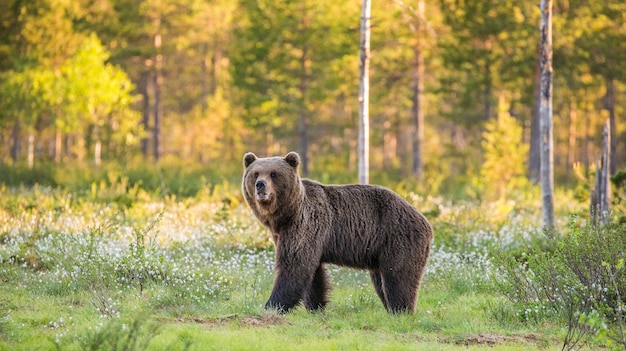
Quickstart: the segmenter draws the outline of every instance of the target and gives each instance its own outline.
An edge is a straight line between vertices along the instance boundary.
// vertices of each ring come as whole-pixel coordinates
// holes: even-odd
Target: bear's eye
[[[271,172],[270,175],[271,178],[275,178],[277,176],[276,172]]]
[[[254,176],[255,179],[258,178],[259,174],[260,173],[256,172],[255,171]]]

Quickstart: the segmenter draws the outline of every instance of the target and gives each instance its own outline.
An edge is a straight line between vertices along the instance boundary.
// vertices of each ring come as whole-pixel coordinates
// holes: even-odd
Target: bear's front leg
[[[308,261],[304,262],[293,257],[301,257],[293,252],[291,252],[291,257],[287,256],[283,256],[284,250],[277,249],[276,276],[272,292],[265,306],[266,309],[274,309],[281,313],[287,312],[299,304],[311,286],[315,274],[318,267],[319,263],[315,261]]]
[[[298,305],[302,299],[306,286],[306,282],[311,280],[307,277],[303,277],[301,273],[288,271],[288,270],[278,268],[272,292],[265,306],[266,309],[274,309],[281,313],[287,312]]]

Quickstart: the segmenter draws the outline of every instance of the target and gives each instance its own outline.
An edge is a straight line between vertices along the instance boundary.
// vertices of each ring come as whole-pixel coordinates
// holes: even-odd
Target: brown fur
[[[265,307],[285,312],[296,306],[302,301],[308,310],[320,310],[326,306],[329,286],[324,267],[328,263],[369,270],[376,292],[389,313],[413,312],[419,286],[429,257],[432,238],[432,228],[426,218],[398,195],[384,187],[365,185],[324,185],[314,181],[300,178],[298,174],[299,154],[291,152],[284,157],[257,158],[253,153],[244,154],[244,172],[242,186],[244,197],[256,217],[270,229],[276,249],[276,275],[273,290]]]

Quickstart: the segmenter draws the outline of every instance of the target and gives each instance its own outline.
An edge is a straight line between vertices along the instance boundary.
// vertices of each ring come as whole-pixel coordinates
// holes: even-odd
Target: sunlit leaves
[[[234,35],[241,40],[233,44],[232,61],[233,82],[242,92],[242,99],[249,125],[262,132],[259,136],[263,139],[266,133],[272,133],[279,137],[296,134],[296,116],[302,111],[312,113],[336,102],[337,97],[347,93],[347,87],[356,82],[358,36],[349,37],[351,24],[358,23],[358,7],[326,1],[243,1],[241,5],[242,17]],[[314,120],[320,123],[322,118],[332,117],[316,115]],[[347,21],[353,13],[353,22]],[[352,71],[349,65],[355,65]]]
[[[482,135],[483,139],[482,144],[484,160],[480,172],[482,181],[487,187],[487,191],[492,190],[497,191],[497,195],[503,198],[506,190],[512,189],[516,187],[515,181],[519,181],[524,178],[526,162],[528,155],[528,146],[522,142],[522,129],[518,122],[507,113],[501,113],[497,119],[493,119],[486,123],[485,130]]]
[[[111,127],[124,125],[125,132],[130,132],[129,127],[138,124],[138,114],[130,111],[132,84],[126,74],[120,69],[106,62],[109,56],[97,37],[93,33],[82,44],[74,56],[63,65],[61,70],[65,85],[64,94],[66,113],[60,119],[60,123],[66,122],[65,126],[72,126],[72,119],[79,125],[84,125],[94,124],[102,127],[106,125]],[[112,119],[117,120],[117,123],[112,123]]]

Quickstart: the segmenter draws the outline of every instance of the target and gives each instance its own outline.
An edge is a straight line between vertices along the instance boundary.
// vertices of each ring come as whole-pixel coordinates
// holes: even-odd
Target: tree
[[[353,10],[350,5],[327,0],[318,1],[270,0],[255,1],[245,0],[240,4],[243,15],[232,35],[238,39],[232,42],[230,57],[233,81],[239,101],[234,103],[243,107],[243,118],[248,128],[252,131],[248,143],[264,149],[267,154],[275,154],[299,144],[303,175],[313,167],[308,158],[310,153],[321,154],[329,139],[341,139],[342,143],[349,144],[340,129],[347,125],[354,127],[348,116],[335,113],[344,109],[343,103],[357,94],[349,89],[351,83],[357,79],[351,75],[350,60],[356,56],[356,42],[348,35],[352,32],[345,19]]]
[[[440,0],[445,20],[452,32],[441,41],[442,53],[445,64],[455,69],[444,70],[445,90],[454,89],[453,95],[459,95],[455,113],[458,121],[469,125],[495,117],[494,103],[506,86],[508,91],[520,90],[525,93],[519,86],[526,87],[528,82],[518,82],[521,77],[530,77],[533,67],[528,65],[528,61],[532,56],[536,41],[529,39],[532,28],[528,20],[533,18],[532,5],[523,2],[492,0]]]
[[[0,5],[0,10],[5,18],[0,25],[0,48],[7,48],[0,50],[0,67],[17,74],[22,74],[30,80],[34,75],[41,78],[40,74],[52,73],[54,77],[50,79],[42,79],[47,83],[54,84],[53,80],[58,78],[60,73],[59,68],[65,60],[73,54],[83,37],[82,33],[77,32],[74,28],[73,23],[77,16],[78,8],[71,3],[63,0],[37,0],[33,1],[11,0]],[[21,120],[24,105],[15,110],[8,110],[6,119],[13,120],[13,149],[12,156],[16,161],[21,142],[21,129],[36,126],[40,132],[52,123],[53,118],[59,114],[54,110],[60,102],[38,96],[38,103],[44,103],[45,99],[49,108],[46,113],[35,116],[30,125]],[[55,160],[59,160],[60,154],[60,134],[58,132],[54,150]],[[40,92],[46,92],[45,88],[33,87]],[[29,97],[34,97],[34,92],[25,92]],[[4,56],[7,52],[9,57]],[[35,140],[29,137],[30,141]]]
[[[516,120],[506,111],[506,107],[503,99],[500,99],[498,117],[487,122],[484,130],[482,134],[482,144],[484,160],[480,172],[481,176],[480,179],[484,182],[488,192],[495,189],[497,195],[500,199],[504,199],[507,191],[515,188],[523,184],[524,174],[524,166],[526,162],[528,151],[528,145],[523,143],[522,138],[523,132],[522,128]]]
[[[168,133],[171,146],[177,147],[182,157],[203,162],[222,161],[229,162],[240,159],[243,149],[242,139],[246,138],[245,129],[238,106],[232,103],[235,93],[229,71],[231,42],[235,42],[232,31],[239,3],[231,0],[216,0],[208,2],[204,0],[195,0],[189,15],[186,19],[188,29],[181,31],[177,40],[180,49],[170,54],[170,62],[190,62],[190,64],[172,66],[168,68],[169,75],[178,79],[167,81],[187,89],[171,89],[167,99],[177,104],[168,103],[173,118],[178,117],[173,127],[179,133]]]
[[[441,129],[442,134],[451,136],[443,159],[454,171],[448,173],[471,175],[477,168],[474,160],[480,157],[480,135],[486,121],[495,117],[495,102],[503,95],[508,103],[507,110],[526,127],[531,114],[534,65],[530,64],[536,56],[537,46],[536,30],[532,24],[537,16],[536,6],[529,2],[490,0],[439,0],[439,4],[447,27],[439,31],[438,44],[442,67],[438,67],[439,89],[437,93],[439,99],[438,114],[446,118],[438,123],[441,127],[445,126],[447,130]]]
[[[39,135],[45,129],[53,126],[58,136],[62,133],[75,136],[77,147],[73,150],[81,160],[91,140],[95,164],[100,163],[104,139],[110,148],[116,147],[121,150],[132,144],[137,132],[137,114],[130,109],[132,84],[124,72],[115,66],[106,63],[110,54],[104,49],[96,35],[92,34],[84,39],[82,43],[74,54],[54,68],[43,65],[36,65],[20,72],[10,71],[5,73],[1,90],[3,97],[0,109],[11,115],[16,124],[29,133],[28,161],[31,167],[34,160],[34,130]],[[19,147],[19,142],[14,142],[14,149]],[[57,144],[55,152],[60,149]],[[17,155],[12,156],[17,160]]]
[[[32,68],[21,71],[12,71],[4,72],[0,77],[0,97],[0,122],[8,121],[2,124],[12,124],[12,142],[10,154],[12,162],[17,162],[20,154],[21,149],[20,134],[23,129],[28,130],[31,134],[33,128],[36,124],[38,118],[45,115],[42,110],[45,109],[46,103],[45,88],[43,88],[54,81],[54,75],[47,71],[35,68]],[[27,159],[32,160],[32,155],[29,154]],[[29,147],[29,152],[32,151]]]
[[[610,133],[611,123],[609,119],[604,124],[600,163],[596,164],[595,185],[591,192],[591,200],[590,213],[593,226],[599,225],[605,225],[609,224],[611,217],[610,213],[611,193],[611,179],[610,174],[611,152],[611,131]]]
[[[552,0],[542,0],[540,8],[541,12],[540,37],[541,89],[540,120],[541,144],[541,166],[542,202],[542,226],[551,231],[554,227],[554,200],[553,167],[553,144],[552,97]]]
[[[61,66],[62,78],[62,90],[55,93],[62,95],[63,102],[61,115],[57,117],[57,123],[67,132],[84,133],[85,140],[90,141],[87,145],[93,144],[94,165],[100,165],[102,156],[103,144],[103,139],[109,141],[116,140],[123,146],[134,139],[139,125],[138,114],[130,109],[132,101],[131,92],[133,88],[132,84],[125,72],[113,65],[106,63],[110,55],[102,45],[98,37],[94,33],[86,38],[73,57],[68,60]],[[79,161],[82,156],[84,150],[79,150]],[[122,137],[113,137],[119,133]]]
[[[164,152],[164,142],[162,132],[164,125],[175,124],[169,117],[171,110],[178,111],[176,99],[181,96],[192,95],[187,87],[195,85],[184,84],[182,79],[174,79],[171,83],[168,78],[170,71],[177,71],[181,67],[197,66],[195,62],[187,61],[178,61],[174,54],[182,51],[187,46],[179,39],[187,34],[189,26],[188,18],[195,14],[198,1],[183,2],[172,0],[102,0],[97,8],[107,8],[105,19],[84,24],[86,30],[96,31],[112,51],[111,61],[121,66],[131,78],[142,98],[141,108],[142,118],[141,122],[146,132],[141,141],[141,151],[145,158],[151,157],[158,160]],[[190,77],[184,74],[179,77]]]
[[[336,181],[356,180],[358,169],[358,82],[359,26],[360,5],[332,0],[96,0],[0,0],[0,105],[0,153],[3,160],[22,160],[30,148],[37,158],[75,158],[82,142],[92,156],[99,142],[103,159],[131,150],[108,125],[109,118],[97,113],[101,126],[90,122],[81,99],[66,100],[70,76],[63,72],[86,37],[95,32],[111,55],[106,62],[122,69],[133,82],[141,100],[127,107],[142,112],[146,140],[134,151],[152,159],[154,153],[210,164],[235,164],[245,146],[270,155],[296,149],[301,152],[303,173]],[[384,173],[385,181],[396,181],[428,171],[419,183],[426,189],[456,192],[477,176],[484,156],[480,138],[488,122],[496,118],[496,102],[501,96],[508,105],[503,107],[523,128],[523,141],[535,146],[537,123],[531,121],[534,86],[540,102],[537,24],[541,13],[532,2],[481,0],[440,0],[436,2],[396,0],[372,3],[371,61],[369,67],[369,172]],[[608,118],[612,123],[612,166],[623,164],[626,126],[621,123],[624,107],[620,98],[626,78],[626,37],[621,27],[626,19],[626,3],[620,0],[594,1],[554,1],[554,85],[557,98],[553,100],[554,176],[557,183],[572,179],[568,170],[575,161],[591,166],[597,151],[600,125]],[[110,123],[125,122],[115,110]]]
[[[145,132],[140,141],[142,155],[147,159],[150,155],[151,136],[147,133],[151,131],[150,122],[153,111],[152,107],[154,102],[151,98],[153,94],[154,80],[153,58],[155,54],[154,49],[153,21],[146,14],[148,7],[145,1],[123,0],[110,0],[113,10],[105,17],[109,20],[88,23],[87,28],[98,32],[105,43],[115,43],[115,47],[110,44],[112,54],[110,58],[112,62],[121,66],[135,83],[142,100],[140,109],[142,115],[141,124]]]
[[[424,55],[426,38],[428,34],[432,33],[432,29],[427,21],[425,14],[425,4],[423,0],[419,0],[416,9],[400,0],[394,0],[402,9],[403,17],[407,18],[414,40],[412,44],[411,81],[411,127],[412,132],[411,159],[411,173],[417,179],[421,179],[423,174],[424,168],[423,152],[424,146],[424,135],[425,127],[424,123],[425,109],[425,66]]]
[[[533,106],[530,124],[530,135],[529,139],[530,145],[528,163],[528,179],[533,183],[538,183],[540,180],[541,156],[540,150],[541,146],[540,135],[540,119],[541,85],[541,72],[539,54],[540,52],[538,47],[535,68],[533,75],[534,79],[533,88]]]
[[[181,11],[180,6],[171,0],[146,0],[140,4],[139,12],[144,16],[147,25],[147,33],[152,39],[152,56],[149,61],[148,65],[152,68],[153,79],[152,83],[153,91],[153,115],[152,136],[153,158],[158,161],[162,155],[162,137],[161,133],[163,121],[164,107],[163,96],[162,92],[164,85],[165,57],[166,47],[172,48],[174,45],[170,43],[166,45],[165,40],[170,41],[174,35],[168,32],[168,28],[174,26],[176,21],[180,19],[179,15]]]
[[[370,58],[371,0],[362,0],[362,7],[360,33],[360,68],[359,91],[359,125],[358,148],[358,176],[360,185],[369,183],[369,64]]]
[[[154,20],[154,48],[155,52],[154,61],[154,106],[153,145],[153,158],[158,161],[161,157],[162,150],[161,143],[161,132],[163,109],[161,91],[163,83],[163,68],[162,35],[162,30],[161,23],[163,15],[157,10],[153,10],[156,12],[153,16]]]
[[[424,0],[419,0],[418,3],[417,15],[418,19],[415,31],[417,38],[414,48],[414,66],[413,89],[413,96],[412,101],[413,105],[412,112],[414,132],[412,150],[413,161],[412,164],[412,173],[418,179],[422,178],[424,165],[423,158],[424,134],[424,60],[422,40],[419,39],[423,34],[423,27],[425,27]]]
[[[626,34],[623,28],[623,24],[626,19],[626,3],[618,0],[613,0],[600,3],[592,1],[582,1],[577,8],[573,8],[572,19],[573,25],[581,28],[582,33],[576,38],[575,43],[580,49],[576,52],[576,56],[587,65],[590,73],[596,75],[601,82],[604,93],[600,101],[602,108],[608,111],[611,137],[610,152],[611,156],[610,165],[610,174],[615,174],[617,165],[618,149],[617,144],[619,138],[616,138],[617,124],[616,112],[618,91],[617,86],[618,81],[626,82],[626,67],[623,63],[623,59],[626,55]]]

